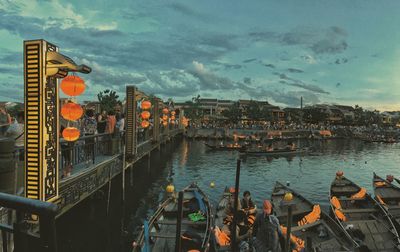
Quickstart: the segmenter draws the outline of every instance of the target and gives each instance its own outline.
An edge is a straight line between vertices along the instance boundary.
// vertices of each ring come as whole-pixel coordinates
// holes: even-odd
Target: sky
[[[136,85],[139,89],[166,99],[170,97],[177,101],[184,101],[198,95],[205,98],[266,100],[281,107],[299,107],[302,96],[305,104],[327,103],[332,104],[359,105],[365,108],[383,110],[400,110],[400,1],[349,0],[252,0],[248,1],[230,0],[175,1],[159,0],[95,0],[0,0],[0,101],[23,101],[23,40],[44,39],[59,46],[60,52],[72,58],[76,63],[89,65],[94,70],[88,75],[80,75],[87,83],[87,90],[79,100],[96,100],[96,93],[106,89],[113,89],[124,98],[126,85]]]

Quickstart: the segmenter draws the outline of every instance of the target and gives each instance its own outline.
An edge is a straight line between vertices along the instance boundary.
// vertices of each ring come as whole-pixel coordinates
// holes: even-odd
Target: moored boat
[[[207,143],[204,143],[206,146],[213,150],[245,150],[246,148],[247,147],[242,145],[236,144],[220,145],[211,145]]]
[[[388,175],[386,180],[373,173],[373,184],[374,192],[376,199],[389,214],[393,219],[396,227],[399,232],[400,228],[400,187],[396,186],[397,185],[392,184],[393,178],[392,176]]]
[[[366,191],[366,189],[359,186],[343,176],[343,172],[337,172],[336,177],[331,185],[330,194],[331,209],[336,219],[339,223],[354,240],[362,247],[367,247],[371,251],[399,251],[400,238],[391,219],[381,205],[370,196]]]
[[[183,217],[181,223],[181,231],[182,251],[194,250],[201,251],[209,251],[210,236],[213,223],[213,217],[211,211],[211,206],[207,196],[196,184],[192,184],[183,189]],[[178,205],[176,197],[170,196],[162,203],[151,218],[145,222],[143,228],[134,243],[133,252],[146,251],[150,252],[165,251],[175,251],[175,242],[177,226]]]
[[[272,193],[271,201],[274,207],[275,214],[284,230],[286,230],[288,210],[287,204],[284,203],[284,198],[288,192],[291,198],[290,203],[292,206],[292,227],[291,236],[292,246],[294,246],[297,251],[302,251],[302,249],[311,248],[312,251],[354,251],[357,245],[351,238],[325,211],[321,209],[320,205],[314,204],[292,189],[276,181],[276,183]],[[307,238],[312,244],[306,244]]]
[[[308,148],[302,148],[300,149],[291,150],[285,149],[279,149],[271,151],[261,150],[263,149],[249,150],[251,149],[240,150],[241,155],[242,154],[249,155],[254,155],[273,156],[288,156],[306,153],[310,151]]]

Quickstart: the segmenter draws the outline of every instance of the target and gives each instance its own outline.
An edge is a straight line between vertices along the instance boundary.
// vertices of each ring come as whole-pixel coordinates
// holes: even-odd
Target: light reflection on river
[[[344,175],[372,193],[372,175],[374,171],[381,176],[389,174],[400,176],[399,168],[400,160],[399,152],[400,144],[365,143],[352,140],[328,140],[320,142],[299,142],[298,146],[314,146],[319,152],[312,155],[297,156],[291,159],[281,158],[271,160],[264,157],[248,157],[243,159],[241,173],[240,185],[241,191],[250,190],[256,202],[260,202],[265,198],[269,198],[273,186],[276,180],[283,182],[290,181],[291,186],[310,200],[327,207],[329,201],[328,196],[330,184],[337,170],[344,170]],[[184,140],[173,153],[171,159],[167,162],[161,178],[153,182],[145,198],[150,200],[141,206],[136,213],[132,215],[131,221],[142,224],[143,218],[149,217],[158,204],[162,197],[168,175],[172,174],[172,178],[176,189],[181,189],[193,181],[197,182],[214,203],[218,200],[225,186],[234,186],[236,161],[239,155],[236,151],[211,151],[201,141],[193,140]],[[210,182],[215,182],[215,188],[210,187]]]

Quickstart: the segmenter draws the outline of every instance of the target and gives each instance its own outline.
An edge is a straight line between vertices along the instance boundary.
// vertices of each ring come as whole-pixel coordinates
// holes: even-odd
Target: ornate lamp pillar
[[[24,126],[25,132],[25,196],[28,198],[52,202],[58,198],[59,141],[59,111],[58,78],[63,78],[71,71],[85,73],[90,73],[92,69],[84,65],[76,65],[74,61],[66,56],[58,53],[58,47],[44,40],[32,40],[30,41],[24,41],[24,86],[25,122]]]
[[[125,118],[126,122],[125,142],[126,146],[126,157],[129,161],[136,154],[137,138],[136,134],[137,130],[137,120],[136,116],[137,112],[137,100],[136,96],[137,90],[135,86],[127,86],[126,89],[126,114]]]

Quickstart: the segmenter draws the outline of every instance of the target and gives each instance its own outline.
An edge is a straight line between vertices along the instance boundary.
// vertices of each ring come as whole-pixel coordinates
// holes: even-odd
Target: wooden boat
[[[399,251],[400,239],[392,221],[386,212],[379,203],[372,198],[365,190],[343,176],[343,173],[338,172],[334,180],[331,185],[330,192],[331,209],[336,219],[339,223],[354,240],[362,247],[367,247],[371,251]]]
[[[376,199],[389,214],[394,220],[394,223],[398,231],[400,230],[400,188],[389,181],[384,179],[373,173],[373,184],[374,192]]]
[[[231,145],[211,145],[207,143],[204,143],[205,145],[213,150],[245,150],[246,148],[245,146],[239,145],[229,144]]]
[[[323,210],[319,206],[314,204],[292,189],[278,182],[277,181],[272,193],[271,200],[275,214],[278,217],[280,224],[286,227],[287,223],[287,206],[283,202],[283,198],[286,193],[289,192],[294,196],[291,201],[292,207],[292,235],[306,243],[307,243],[307,238],[311,240],[312,251],[353,251],[358,246],[353,239]],[[309,245],[310,244],[305,244],[306,249]],[[314,214],[314,218],[310,216]],[[319,218],[315,217],[319,215]]]
[[[209,247],[211,228],[213,224],[213,217],[211,211],[211,206],[207,196],[195,183],[183,189],[184,194],[183,209],[183,215],[181,229],[182,251],[187,251],[193,249],[200,251],[209,251]],[[133,252],[146,251],[175,251],[175,244],[177,219],[178,209],[177,198],[171,196],[166,199],[159,207],[149,221],[145,221],[144,226],[134,244]],[[196,221],[189,217],[191,214],[202,212],[203,219]],[[197,218],[200,215],[196,214]]]
[[[249,155],[254,155],[273,156],[288,156],[306,153],[310,151],[309,150],[308,148],[303,148],[301,149],[290,150],[284,149],[280,149],[271,151],[261,150],[262,149],[256,150],[249,150],[251,149],[240,150],[241,155],[242,154]]]

